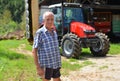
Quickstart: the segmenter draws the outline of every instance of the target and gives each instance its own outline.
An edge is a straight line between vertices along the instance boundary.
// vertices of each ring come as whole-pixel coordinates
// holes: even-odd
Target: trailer
[[[93,20],[94,24],[94,25],[97,31],[101,31],[102,33],[102,31],[108,35],[109,35],[109,36],[112,40],[115,36],[115,38],[120,38],[120,5],[91,5],[90,8],[91,6],[94,11],[92,12],[94,12],[93,16],[94,22]],[[106,29],[105,30],[104,32],[104,27],[105,28],[108,28]],[[100,22],[101,20],[102,19],[102,22]],[[97,17],[98,19],[95,18]],[[100,17],[101,19],[99,20]],[[97,23],[95,22],[98,21]]]

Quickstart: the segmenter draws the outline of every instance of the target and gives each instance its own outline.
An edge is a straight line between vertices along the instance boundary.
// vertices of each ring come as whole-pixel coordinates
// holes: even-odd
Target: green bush
[[[9,32],[13,32],[20,29],[24,29],[19,27],[22,27],[23,25],[20,26],[19,23],[16,22],[12,20],[11,13],[9,10],[5,10],[3,13],[3,14],[0,15],[0,34],[3,35],[7,34]],[[24,20],[22,23],[24,24],[25,26],[25,24]],[[24,22],[24,23],[23,23],[23,22]]]
[[[11,20],[8,24],[9,29],[8,27],[9,30],[7,31],[12,32],[18,28],[18,24],[16,22],[12,21]]]

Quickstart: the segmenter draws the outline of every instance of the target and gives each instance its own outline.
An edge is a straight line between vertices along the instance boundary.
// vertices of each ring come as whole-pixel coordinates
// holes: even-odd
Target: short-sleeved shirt
[[[41,67],[52,68],[54,69],[62,67],[61,66],[61,58],[60,54],[59,47],[58,39],[56,31],[53,31],[53,35],[47,30],[45,26],[43,26],[43,27],[37,30],[36,35],[34,38],[34,41],[33,48],[38,48],[38,55],[37,53],[38,57],[38,60],[40,64]]]

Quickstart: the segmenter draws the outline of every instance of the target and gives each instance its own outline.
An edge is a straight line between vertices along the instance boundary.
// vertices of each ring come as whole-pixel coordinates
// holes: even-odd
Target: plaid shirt
[[[61,67],[61,58],[59,50],[58,40],[57,35],[55,31],[53,31],[53,35],[46,29],[47,28],[43,26],[43,27],[39,29],[36,33],[36,35],[34,39],[33,49],[34,48],[38,48],[38,59],[41,67],[51,68],[55,69]]]

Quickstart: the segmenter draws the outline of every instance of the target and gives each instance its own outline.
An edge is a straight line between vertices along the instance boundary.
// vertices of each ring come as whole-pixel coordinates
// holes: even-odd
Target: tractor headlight
[[[84,32],[87,34],[93,34],[97,31],[93,30],[85,30]]]

